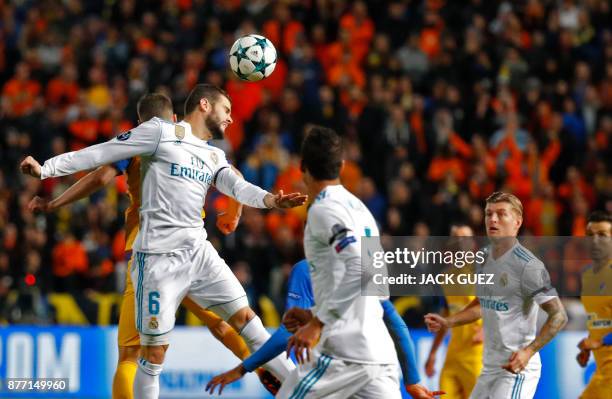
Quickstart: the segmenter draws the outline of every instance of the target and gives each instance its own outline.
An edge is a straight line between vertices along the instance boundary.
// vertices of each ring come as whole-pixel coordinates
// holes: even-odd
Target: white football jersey
[[[201,214],[207,192],[211,185],[216,185],[219,190],[253,207],[264,208],[263,199],[267,192],[238,178],[229,166],[224,152],[192,134],[190,124],[185,122],[174,124],[158,118],[152,119],[106,142],[77,151],[60,155],[46,161],[42,168],[41,179],[66,175],[137,156],[141,156],[141,199],[139,232],[133,247],[137,251],[149,253],[161,253],[190,248],[206,234]]]
[[[517,242],[513,247],[497,259],[493,259],[491,251],[488,251],[487,261],[481,266],[477,268],[477,273],[494,274],[494,289],[482,284],[477,287],[477,294],[479,298],[482,315],[484,335],[484,343],[483,364],[485,369],[498,370],[503,365],[507,363],[512,353],[529,345],[535,338],[537,331],[537,314],[540,305],[558,296],[551,284],[549,275],[543,263],[538,259],[527,249]],[[541,367],[539,354],[535,354],[529,361],[529,367]]]
[[[361,296],[361,236],[379,236],[376,221],[364,204],[341,185],[326,186],[317,197],[309,209],[304,240],[305,255],[309,265],[316,305],[311,310],[325,324],[318,346],[320,352],[340,359],[357,363],[388,364],[397,363],[397,358],[393,342],[383,321],[383,310],[378,296]]]

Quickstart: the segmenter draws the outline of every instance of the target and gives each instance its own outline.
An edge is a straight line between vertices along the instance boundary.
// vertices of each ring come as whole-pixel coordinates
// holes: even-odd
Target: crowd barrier
[[[65,398],[94,399],[111,398],[111,383],[117,359],[116,339],[117,327],[48,327],[6,326],[0,328],[0,379],[4,380],[0,398]],[[207,397],[203,388],[213,375],[234,367],[239,362],[228,350],[215,340],[205,327],[177,327],[172,334],[170,348],[161,378],[161,397],[174,399]],[[586,332],[563,332],[542,351],[543,372],[536,395],[536,399],[576,399],[594,370],[593,361],[584,369],[580,368],[575,361],[576,345]],[[6,390],[5,378],[68,378],[68,391],[59,393],[30,391],[21,393]],[[251,373],[240,381],[225,388],[223,397],[249,399],[271,398]],[[412,330],[412,335],[415,342],[423,383],[431,388],[437,388],[438,376],[426,378],[422,371],[433,337],[424,330]],[[438,371],[442,365],[445,347],[439,350]]]

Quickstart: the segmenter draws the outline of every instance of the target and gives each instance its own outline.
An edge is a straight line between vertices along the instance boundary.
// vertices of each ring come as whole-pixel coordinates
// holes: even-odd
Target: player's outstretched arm
[[[419,399],[433,399],[437,395],[443,394],[445,392],[431,392],[425,387],[419,384],[420,378],[416,361],[416,356],[413,342],[406,324],[397,311],[390,300],[380,301],[384,311],[383,319],[395,344],[407,392],[414,398]]]
[[[49,201],[38,196],[34,197],[27,206],[29,210],[35,212],[52,212],[62,207],[89,196],[102,188],[112,181],[117,176],[117,170],[111,166],[105,165],[89,173],[80,179],[56,198]]]
[[[435,360],[437,352],[449,328],[440,328],[436,333],[427,359],[425,363],[425,373],[428,377],[432,377],[435,372]],[[445,317],[449,314],[446,310],[441,316]]]
[[[240,364],[236,367],[226,372],[213,377],[208,383],[205,390],[214,395],[215,388],[219,388],[218,392],[221,394],[225,386],[242,378],[248,372],[254,371],[279,355],[284,351],[291,334],[281,325],[270,338],[266,341],[262,347],[248,357]]]
[[[513,373],[518,373],[525,368],[530,358],[541,349],[566,325],[568,318],[562,303],[558,297],[554,297],[548,301],[539,305],[548,315],[547,319],[536,338],[527,346],[513,353],[507,363],[501,367]]]
[[[273,194],[269,193],[264,197],[264,202],[267,208],[279,208],[284,209],[296,207],[303,205],[307,201],[308,197],[307,195],[303,195],[299,192],[287,194],[285,195],[281,189],[277,194]]]
[[[446,318],[436,314],[430,313],[425,315],[425,324],[430,332],[437,332],[443,328],[451,328],[471,323],[478,320],[482,317],[479,299],[477,297],[462,310]]]
[[[405,383],[410,385],[419,383],[420,378],[416,362],[416,357],[414,348],[414,344],[410,335],[407,325],[398,313],[392,302],[388,300],[380,301],[384,311],[383,320],[393,340],[394,341]]]
[[[106,142],[91,146],[78,151],[74,151],[59,155],[48,160],[41,166],[31,157],[27,157],[20,165],[22,172],[43,179],[68,175],[85,170],[89,170],[139,155],[151,155],[155,153],[161,136],[161,121],[154,118]]]
[[[297,193],[284,194],[281,189],[278,194],[272,194],[248,182],[238,175],[235,171],[228,167],[224,167],[217,172],[214,179],[214,183],[218,190],[224,194],[236,199],[241,203],[256,208],[290,208],[302,205],[306,202],[308,196]]]

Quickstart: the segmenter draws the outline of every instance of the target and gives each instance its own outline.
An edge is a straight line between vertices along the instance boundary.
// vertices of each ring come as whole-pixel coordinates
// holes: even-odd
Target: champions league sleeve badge
[[[130,131],[123,133],[117,136],[116,139],[119,141],[124,141],[128,140],[131,135],[132,132]]]

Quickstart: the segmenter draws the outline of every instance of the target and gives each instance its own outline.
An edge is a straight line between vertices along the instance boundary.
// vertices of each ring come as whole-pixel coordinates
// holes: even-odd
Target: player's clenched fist
[[[230,234],[235,231],[239,222],[240,218],[239,216],[235,215],[225,212],[218,214],[216,225],[221,232],[226,235]]]
[[[425,323],[427,327],[429,332],[437,332],[443,328],[448,328],[449,326],[447,319],[437,314],[430,313],[425,315],[424,320],[425,318]]]
[[[36,196],[29,202],[28,206],[28,210],[32,212],[50,212],[54,209],[50,202],[50,201],[38,196]]]
[[[32,156],[28,156],[21,162],[20,166],[21,172],[28,175],[38,178],[40,178],[41,174],[41,166]]]

